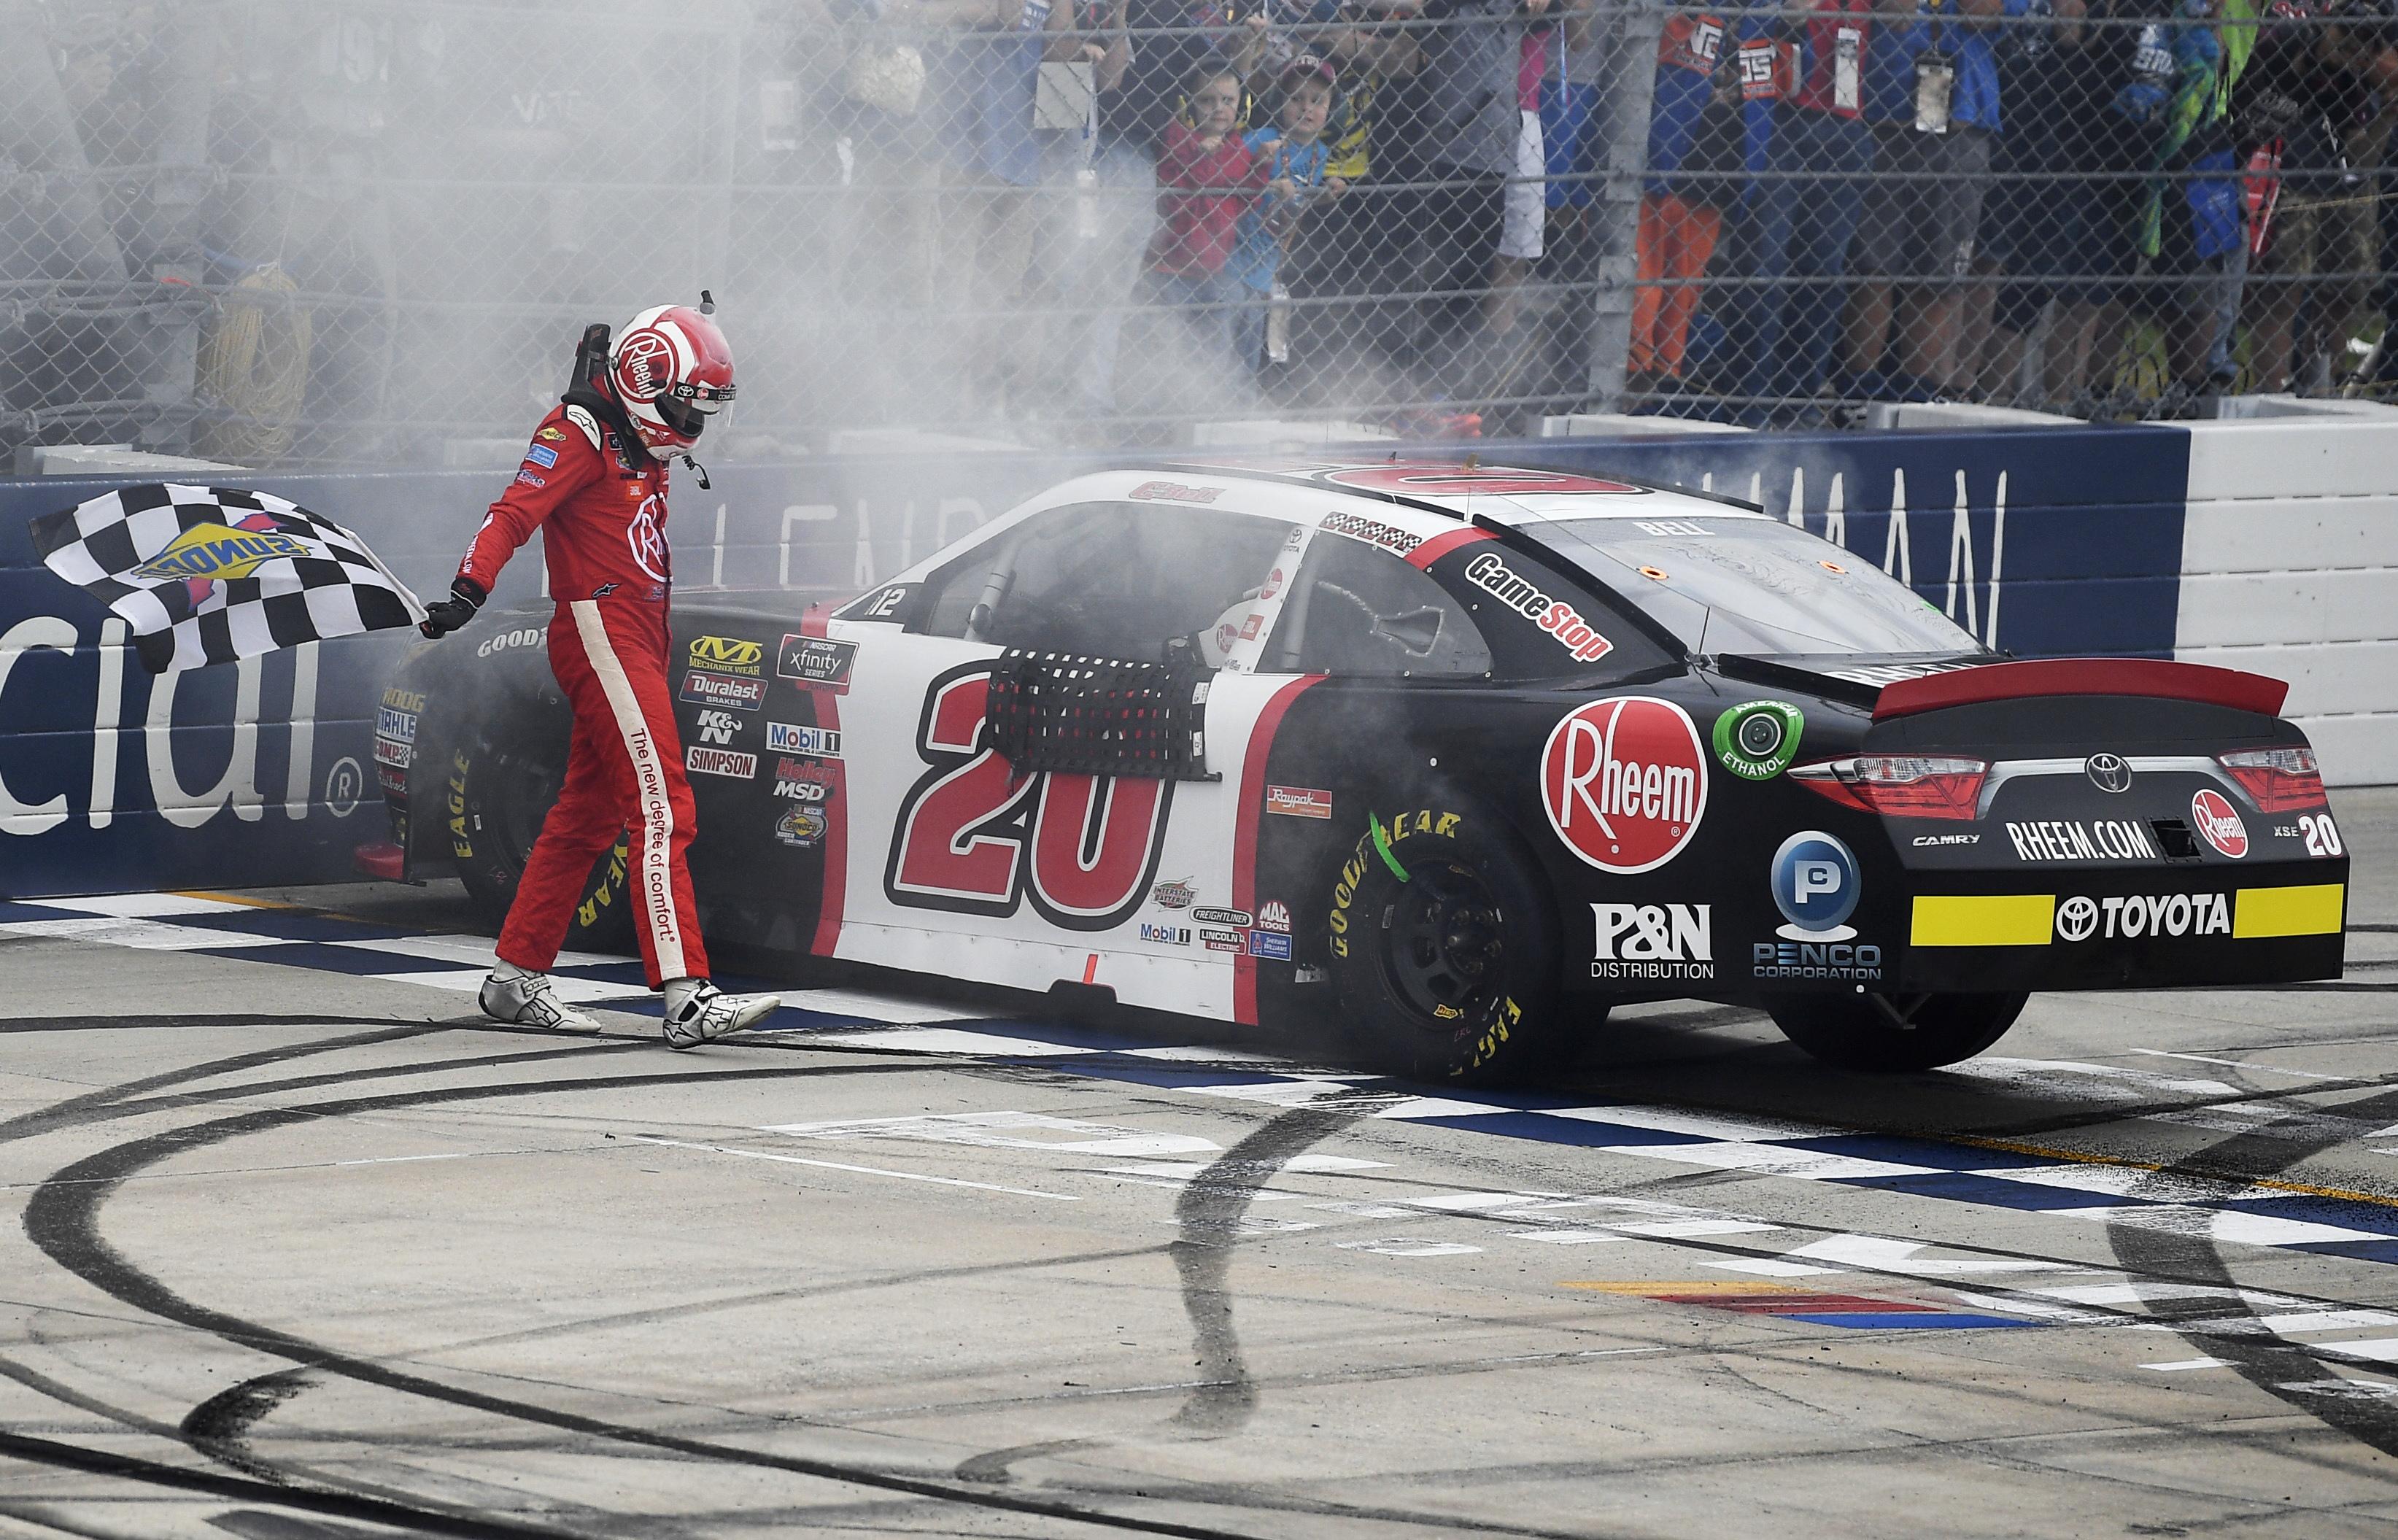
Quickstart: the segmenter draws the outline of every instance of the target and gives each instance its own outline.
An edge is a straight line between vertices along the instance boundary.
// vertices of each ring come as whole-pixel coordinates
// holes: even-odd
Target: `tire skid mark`
[[[2307,1347],[2283,1341],[2259,1328],[2252,1334],[2197,1331],[2199,1323],[2257,1318],[2256,1309],[2235,1294],[2208,1300],[2150,1302],[2154,1317],[2170,1323],[2178,1319],[2194,1327],[2181,1335],[2207,1356],[2218,1358],[2261,1391],[2385,1455],[2398,1456],[2398,1395],[2382,1398],[2331,1394],[2323,1380],[2323,1364]],[[2337,1135],[2293,1140],[2269,1136],[2260,1130],[2230,1136],[2155,1172],[2153,1181],[2239,1171],[2250,1180],[2270,1176],[2343,1141]],[[2108,1223],[2106,1231],[2118,1259],[2131,1271],[2176,1271],[2222,1288],[2236,1289],[2230,1267],[2212,1238]],[[2398,1112],[2398,1091],[2344,1103],[2338,1110],[2357,1116],[2388,1118]]]
[[[185,1300],[119,1253],[98,1233],[100,1209],[126,1179],[162,1160],[245,1136],[326,1118],[460,1101],[727,1080],[795,1079],[922,1072],[922,1058],[911,1062],[794,1066],[743,1070],[702,1070],[434,1088],[259,1110],[120,1143],[63,1167],[35,1189],[22,1221],[28,1237],[60,1266],[124,1304],[239,1345],[331,1375],[583,1436],[643,1446],[699,1460],[738,1464],[923,1498],[1106,1528],[1194,1540],[1246,1540],[1234,1532],[1101,1511],[1065,1502],[983,1490],[814,1458],[782,1455],[647,1429],[455,1386],[320,1345],[290,1333]],[[69,1458],[117,1459],[91,1451],[0,1434],[0,1452],[58,1464]],[[245,1488],[270,1493],[300,1491],[241,1479]],[[468,1532],[432,1524],[411,1514],[413,1525],[452,1534]],[[1489,1525],[1494,1533],[1527,1533]]]
[[[1233,1318],[1233,1296],[1227,1287],[1239,1225],[1260,1188],[1294,1157],[1323,1140],[1347,1128],[1381,1101],[1348,1110],[1313,1105],[1282,1113],[1243,1138],[1185,1184],[1175,1204],[1179,1234],[1171,1247],[1202,1381],[1170,1422],[1177,1426],[1219,1437],[1240,1429],[1255,1411],[1256,1394],[1246,1369]]]

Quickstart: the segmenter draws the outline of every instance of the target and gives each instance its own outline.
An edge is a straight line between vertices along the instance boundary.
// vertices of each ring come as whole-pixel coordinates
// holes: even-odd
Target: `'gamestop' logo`
[[[1486,552],[1474,558],[1465,568],[1465,577],[1554,637],[1577,662],[1596,661],[1613,649],[1611,641],[1596,630],[1570,604],[1552,598],[1510,567],[1499,556]]]
[[[1678,706],[1654,697],[1635,696],[1592,703],[1562,718],[1548,738],[1542,763],[1543,804],[1555,832],[1581,859],[1600,870],[1622,874],[1642,873],[1669,862],[1691,842],[1703,818],[1706,798],[1705,750],[1693,722]]]

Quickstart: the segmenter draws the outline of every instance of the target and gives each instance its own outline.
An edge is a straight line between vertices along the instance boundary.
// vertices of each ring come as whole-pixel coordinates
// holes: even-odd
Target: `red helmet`
[[[734,365],[729,344],[712,319],[689,306],[652,307],[634,317],[616,338],[609,358],[609,380],[653,457],[665,460],[694,446],[710,416],[731,402],[734,396]]]

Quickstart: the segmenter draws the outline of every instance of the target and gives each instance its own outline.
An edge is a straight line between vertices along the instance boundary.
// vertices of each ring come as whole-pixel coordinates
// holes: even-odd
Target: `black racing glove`
[[[420,633],[430,639],[437,639],[464,626],[486,601],[488,593],[469,578],[462,574],[454,577],[451,586],[451,599],[426,605],[426,618],[419,626]]]

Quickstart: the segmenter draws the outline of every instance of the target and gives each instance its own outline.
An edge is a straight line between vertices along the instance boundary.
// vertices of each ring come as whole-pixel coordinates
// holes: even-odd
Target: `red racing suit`
[[[636,443],[626,469],[613,431],[582,406],[560,405],[538,427],[514,481],[492,508],[461,563],[460,574],[490,592],[505,562],[537,528],[543,530],[550,593],[557,605],[547,641],[551,667],[573,708],[573,724],[564,785],[534,844],[495,950],[501,960],[537,973],[551,968],[596,861],[630,828],[636,934],[650,985],[708,973],[685,857],[696,822],[668,688],[670,559],[667,539],[667,470]]]

